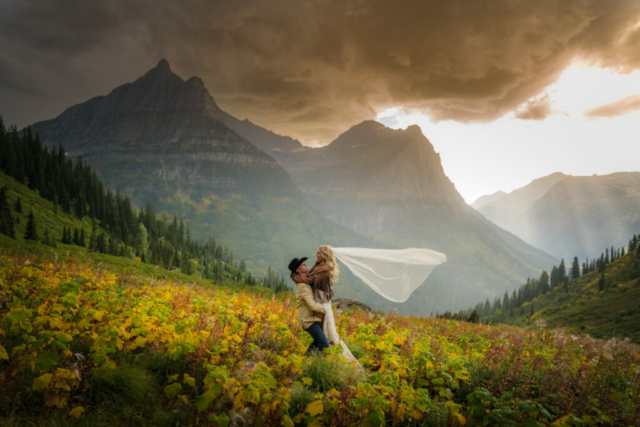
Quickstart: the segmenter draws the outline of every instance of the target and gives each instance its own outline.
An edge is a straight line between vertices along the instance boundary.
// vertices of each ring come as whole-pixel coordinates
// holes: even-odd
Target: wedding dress
[[[331,301],[322,304],[325,310],[325,314],[323,326],[323,331],[329,343],[335,345],[339,342],[343,350],[342,355],[349,363],[355,363],[356,368],[360,371],[364,371],[363,367],[353,355],[346,344],[344,342],[338,335],[332,308]]]

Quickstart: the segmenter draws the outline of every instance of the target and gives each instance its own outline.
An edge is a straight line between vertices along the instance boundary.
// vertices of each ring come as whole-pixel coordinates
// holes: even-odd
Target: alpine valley
[[[342,270],[343,279],[336,287],[337,296],[357,299],[377,309],[421,314],[465,308],[479,300],[501,296],[505,290],[511,290],[528,277],[537,276],[557,260],[495,225],[466,204],[444,172],[439,156],[417,126],[395,131],[370,120],[352,127],[329,145],[314,149],[302,146],[299,141],[276,134],[246,120],[240,120],[221,110],[198,77],[184,80],[172,72],[167,61],[162,59],[157,66],[134,82],[117,87],[110,93],[71,107],[56,118],[34,124],[32,128],[49,147],[62,142],[69,156],[81,155],[93,167],[108,186],[131,196],[135,205],[142,207],[150,200],[158,211],[182,213],[197,240],[213,236],[228,243],[238,258],[248,259],[248,269],[260,274],[270,265],[282,273],[291,257],[311,256],[318,245],[380,247],[425,247],[447,253],[448,263],[437,268],[428,281],[403,305],[387,302]]]

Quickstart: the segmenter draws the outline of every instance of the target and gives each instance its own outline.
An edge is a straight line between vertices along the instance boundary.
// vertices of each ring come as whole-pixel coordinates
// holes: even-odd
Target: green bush
[[[291,398],[290,402],[289,415],[292,417],[300,413],[304,412],[306,406],[314,400],[314,394],[316,393],[305,386],[295,386],[291,391]]]
[[[313,382],[311,386],[315,391],[324,393],[332,389],[341,390],[350,383],[355,385],[359,382],[366,381],[366,375],[360,372],[354,367],[349,364],[338,354],[330,354],[328,355],[314,355],[307,357],[303,364],[303,376],[311,378]]]
[[[156,387],[150,375],[143,369],[139,367],[128,365],[120,365],[115,368],[100,368],[93,371],[90,379],[92,400],[97,403],[105,403],[120,406],[129,406],[142,404],[145,400],[145,397],[152,393]]]

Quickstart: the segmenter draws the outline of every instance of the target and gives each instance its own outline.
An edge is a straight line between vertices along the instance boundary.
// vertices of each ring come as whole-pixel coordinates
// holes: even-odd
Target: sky
[[[220,107],[232,114],[309,145],[325,145],[355,124],[372,118],[399,128],[417,122],[442,156],[445,170],[468,203],[483,194],[515,188],[547,173],[588,174],[639,169],[631,163],[637,141],[632,125],[640,109],[640,90],[635,83],[640,65],[640,0],[490,0],[479,2],[464,0],[377,0],[281,0],[277,1],[169,0],[1,0],[0,5],[0,112],[5,122],[21,126],[57,116],[68,107],[138,78],[164,57],[180,77],[200,76]]]
[[[445,172],[468,203],[473,203],[478,197],[498,191],[509,192],[528,184],[534,179],[558,172],[576,176],[599,175],[628,171],[640,171],[640,80],[640,71],[622,75],[609,70],[573,64],[542,94],[533,98],[519,109],[489,123],[461,123],[451,120],[433,122],[428,115],[419,110],[407,110],[399,106],[390,108],[379,113],[375,119],[391,128],[403,128],[417,123],[440,154]],[[521,120],[517,115],[532,114],[543,110],[540,120]]]

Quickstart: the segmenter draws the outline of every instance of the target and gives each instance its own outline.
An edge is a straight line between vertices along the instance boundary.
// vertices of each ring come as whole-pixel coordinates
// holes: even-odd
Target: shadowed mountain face
[[[541,178],[494,201],[481,206],[477,209],[491,221],[517,235],[529,243],[559,258],[572,259],[575,255],[582,259],[599,255],[603,248],[611,246],[619,247],[626,244],[629,236],[640,231],[640,172],[629,172],[600,176],[579,177],[569,176],[558,173]]]
[[[363,301],[375,307],[392,308],[411,313],[426,313],[461,308],[465,302],[503,294],[505,289],[512,289],[529,276],[539,276],[542,269],[550,267],[554,259],[491,223],[466,204],[444,172],[440,157],[418,126],[412,126],[404,130],[392,130],[377,122],[366,121],[351,128],[330,144],[322,148],[279,152],[273,156],[288,170],[310,204],[324,215],[351,230],[374,237],[380,242],[398,247],[425,247],[447,253],[448,263],[437,268],[424,286],[418,289],[408,302],[399,305],[386,302],[371,292],[355,287],[337,289],[338,294]]]
[[[132,196],[138,207],[150,200],[157,209],[181,214],[188,218],[194,236],[201,239],[211,235],[229,243],[237,256],[250,260],[254,270],[264,271],[269,263],[278,271],[284,271],[290,258],[314,253],[317,246],[328,241],[362,241],[353,233],[341,229],[317,214],[307,204],[287,173],[276,161],[222,123],[224,113],[219,109],[199,78],[193,77],[185,81],[171,72],[168,62],[162,59],[156,67],[134,82],[120,86],[107,95],[97,97],[68,109],[57,118],[34,124],[32,130],[40,132],[43,142],[49,146],[62,141],[69,155],[81,154],[99,173],[109,188],[119,188]],[[316,224],[307,230],[309,224]]]

